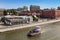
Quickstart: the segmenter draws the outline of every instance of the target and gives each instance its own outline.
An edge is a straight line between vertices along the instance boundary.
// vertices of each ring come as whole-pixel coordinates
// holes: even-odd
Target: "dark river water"
[[[17,30],[10,31],[8,32],[0,33],[0,40],[60,40],[60,22],[56,22],[58,23],[47,24],[43,25],[40,25],[42,30],[41,31],[41,35],[36,36],[32,37],[27,37],[27,33],[35,27],[28,28]]]

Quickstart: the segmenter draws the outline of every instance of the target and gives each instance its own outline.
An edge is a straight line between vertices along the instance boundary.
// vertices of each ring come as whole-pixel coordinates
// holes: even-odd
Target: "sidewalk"
[[[1,28],[0,31],[1,32],[9,31],[14,30],[25,28],[29,27],[33,27],[37,25],[41,25],[50,23],[59,22],[60,20],[60,19],[56,20],[55,19],[53,20],[42,22],[39,20],[38,22],[27,24],[23,24],[10,26],[3,26],[7,28]],[[2,25],[1,24],[1,26],[2,26]]]
[[[38,22],[34,22],[23,24],[18,24],[10,26],[1,25],[4,23],[0,23],[0,29],[11,28],[22,26],[31,25],[35,26],[33,25],[35,24],[39,24],[40,23],[41,24],[45,22],[51,21],[53,20],[41,19],[40,21],[40,18]],[[54,20],[55,20],[55,19],[54,18]]]

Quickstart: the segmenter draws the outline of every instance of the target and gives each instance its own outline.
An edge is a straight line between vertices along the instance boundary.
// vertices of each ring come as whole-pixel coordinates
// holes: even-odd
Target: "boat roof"
[[[4,17],[9,18],[16,18],[14,17],[19,18],[28,18],[28,16],[12,16],[8,15]]]

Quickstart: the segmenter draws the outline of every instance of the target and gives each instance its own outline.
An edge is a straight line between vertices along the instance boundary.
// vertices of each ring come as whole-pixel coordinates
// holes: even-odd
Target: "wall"
[[[3,10],[0,10],[0,16],[1,16],[5,15],[3,14]]]
[[[55,15],[56,19],[58,17],[60,17],[60,10],[55,10]]]
[[[43,18],[55,18],[55,10],[43,10],[41,16]]]

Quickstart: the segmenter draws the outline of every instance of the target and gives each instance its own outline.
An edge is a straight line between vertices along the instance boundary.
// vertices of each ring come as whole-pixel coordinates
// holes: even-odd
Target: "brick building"
[[[44,18],[56,18],[60,17],[60,10],[42,10],[42,12],[41,17]]]
[[[60,10],[55,10],[55,15],[56,19],[58,17],[60,17]]]

